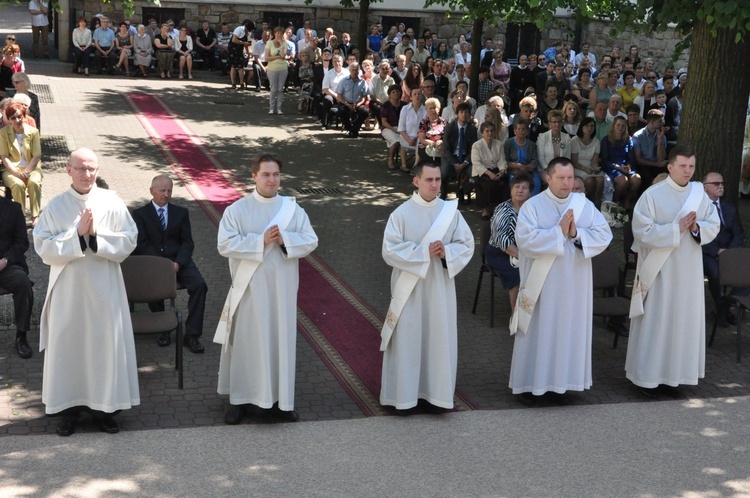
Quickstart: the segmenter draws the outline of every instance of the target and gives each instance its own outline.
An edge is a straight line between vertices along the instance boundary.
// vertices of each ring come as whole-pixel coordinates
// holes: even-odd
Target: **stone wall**
[[[176,8],[185,9],[185,17],[192,29],[198,29],[204,19],[213,25],[223,22],[229,23],[232,29],[245,18],[256,20],[262,17],[264,11],[302,13],[320,33],[327,27],[333,27],[337,33],[349,32],[355,40],[358,24],[358,9],[329,8],[294,5],[261,5],[202,2],[182,2],[163,0],[161,6],[165,8]],[[619,46],[623,57],[631,44],[639,45],[641,58],[653,57],[660,73],[671,58],[675,47],[683,37],[672,30],[653,34],[634,34],[629,29],[615,36],[611,23],[604,21],[593,21],[582,29],[581,38],[591,44],[591,49],[600,61],[602,55],[610,53],[613,46]],[[471,33],[471,24],[461,20],[461,14],[425,11],[409,12],[377,9],[377,3],[371,7],[368,21],[370,25],[379,22],[384,16],[420,18],[420,29],[429,28],[452,47],[458,40],[459,35]],[[88,18],[103,11],[116,23],[123,19],[123,13],[119,2],[105,3],[98,0],[72,0],[72,6],[77,9],[84,9],[84,15]],[[573,40],[573,20],[562,20],[569,28],[551,27],[542,31],[540,51],[544,50],[556,40]],[[505,34],[505,24],[501,21],[498,27],[486,25],[484,36],[501,37]],[[144,5],[154,6],[139,1],[131,19],[133,23],[143,22],[142,16]],[[689,53],[681,54],[675,67],[687,66]]]
[[[609,54],[614,46],[620,47],[621,58],[628,54],[631,45],[637,45],[639,49],[639,55],[641,59],[652,58],[656,61],[657,72],[661,73],[674,54],[676,46],[685,37],[671,29],[658,33],[634,33],[630,28],[615,34],[613,24],[605,21],[593,21],[583,28],[581,34],[582,41],[589,41],[592,51],[600,61],[603,55]],[[567,27],[554,27],[542,32],[541,51],[545,50],[557,40],[573,40],[574,25],[572,20],[566,20]],[[689,56],[689,50],[681,54],[674,64],[676,68],[687,67]]]

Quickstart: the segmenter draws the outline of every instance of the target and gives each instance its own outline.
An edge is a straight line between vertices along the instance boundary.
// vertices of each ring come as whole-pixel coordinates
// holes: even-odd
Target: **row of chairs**
[[[613,252],[607,250],[592,259],[592,276],[595,295],[593,302],[593,316],[622,323],[629,317],[630,299],[624,296],[626,273],[629,269],[635,269],[635,262],[628,261],[624,268],[620,267],[619,261]],[[724,291],[724,298],[728,305],[736,309],[736,361],[741,362],[741,328],[745,311],[750,309],[750,296],[730,296],[726,291],[732,288],[743,288],[750,287],[750,267],[747,263],[750,259],[750,248],[732,248],[719,254],[719,281]],[[490,274],[490,327],[494,329],[495,305],[495,279],[500,277],[485,261],[483,249],[489,242],[491,230],[489,221],[484,221],[480,230],[480,246],[482,250],[482,257],[472,310],[472,314],[476,313],[484,273]],[[716,312],[708,347],[712,348],[720,316]],[[612,349],[617,347],[621,332],[620,327],[616,325]],[[718,310],[718,304],[714,304]]]

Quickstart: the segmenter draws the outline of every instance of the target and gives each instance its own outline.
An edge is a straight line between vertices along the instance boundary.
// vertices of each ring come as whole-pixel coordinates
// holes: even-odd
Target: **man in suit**
[[[15,346],[18,356],[23,359],[29,359],[32,355],[32,350],[27,341],[27,333],[30,328],[30,320],[33,303],[33,296],[32,283],[29,279],[25,253],[29,247],[29,241],[27,236],[25,219],[20,205],[7,198],[0,198],[0,287],[12,293],[14,303],[16,327],[16,333]]]
[[[743,241],[742,229],[737,210],[733,205],[721,200],[724,194],[724,182],[721,174],[714,172],[710,172],[703,178],[704,190],[717,210],[721,224],[719,233],[713,241],[702,246],[703,256],[703,264],[704,274],[708,277],[709,290],[716,307],[720,323],[725,326],[727,322],[734,324],[735,320],[733,316],[726,307],[721,297],[721,288],[719,284],[719,267],[718,258],[719,254],[729,248],[742,247]],[[732,295],[748,295],[750,288],[732,289]]]
[[[443,151],[441,159],[441,198],[445,199],[447,195],[447,183],[451,178],[458,177],[460,186],[471,176],[471,150],[478,137],[477,130],[471,119],[471,104],[464,102],[457,106],[456,113],[456,119],[445,128],[443,139]],[[464,203],[464,191],[460,188],[458,195],[460,203]]]
[[[188,315],[185,325],[184,345],[193,353],[200,354],[204,352],[204,348],[198,339],[202,334],[207,286],[198,268],[192,260],[194,245],[192,237],[188,210],[170,203],[172,192],[172,181],[168,176],[162,174],[153,178],[150,190],[153,200],[144,206],[133,211],[133,217],[138,229],[137,247],[133,254],[165,257],[173,260],[178,284],[186,288],[189,296],[188,305]],[[170,344],[170,332],[160,334],[158,341],[159,346],[164,347]],[[151,311],[161,311],[165,308],[163,302],[150,303]]]
[[[439,59],[435,59],[433,62],[433,73],[425,77],[425,81],[431,81],[435,83],[435,95],[440,97],[444,104],[448,98],[450,83],[449,77],[442,75],[443,61]]]

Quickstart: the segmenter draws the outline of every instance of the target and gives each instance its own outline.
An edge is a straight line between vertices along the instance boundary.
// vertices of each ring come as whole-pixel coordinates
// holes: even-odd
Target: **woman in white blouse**
[[[576,136],[570,141],[571,159],[575,168],[575,175],[583,179],[587,198],[593,202],[598,209],[601,204],[601,200],[604,187],[605,174],[601,169],[599,156],[601,142],[595,138],[596,128],[594,118],[586,117],[581,123]]]
[[[482,220],[490,220],[489,212],[494,211],[496,206],[508,198],[507,167],[504,151],[504,143],[493,138],[495,131],[495,125],[486,121],[480,125],[481,139],[477,140],[472,147],[471,155],[472,167],[472,177],[477,178],[477,204],[482,210]]]
[[[72,34],[73,52],[75,61],[74,66],[74,72],[80,73],[84,72],[87,77],[89,74],[90,59],[94,49],[91,30],[87,28],[87,20],[82,17],[78,19],[78,27],[74,29]]]
[[[543,169],[546,169],[550,161],[557,157],[565,157],[570,159],[571,155],[570,146],[571,136],[563,131],[563,113],[558,110],[552,110],[548,112],[547,119],[550,130],[539,135],[537,142],[537,151],[539,163]]]

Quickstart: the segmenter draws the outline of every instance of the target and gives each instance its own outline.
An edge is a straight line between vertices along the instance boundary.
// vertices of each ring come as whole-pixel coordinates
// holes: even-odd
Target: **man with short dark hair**
[[[382,369],[380,404],[394,407],[400,415],[408,415],[410,409],[416,407],[420,399],[427,403],[426,409],[431,413],[438,414],[453,408],[457,366],[457,329],[455,277],[470,261],[474,251],[474,239],[470,229],[457,208],[457,202],[440,200],[441,168],[431,161],[422,161],[414,167],[412,184],[418,189],[409,200],[397,208],[390,216],[385,230],[382,248],[382,256],[386,263],[393,268],[391,279],[392,300],[382,332],[381,349],[384,353]]]
[[[636,169],[641,175],[644,186],[650,186],[656,176],[665,171],[667,166],[666,153],[667,142],[663,125],[663,116],[661,112],[657,110],[650,110],[647,115],[647,123],[645,127],[637,131],[633,136],[633,145],[636,161]]]
[[[137,247],[133,254],[140,255],[149,255],[168,258],[173,261],[177,283],[188,290],[188,314],[185,324],[184,346],[195,354],[203,354],[204,348],[198,339],[202,336],[207,286],[197,266],[192,259],[194,246],[188,210],[171,202],[173,182],[167,175],[162,174],[153,178],[150,188],[152,200],[144,206],[134,210],[132,215],[138,229]],[[171,341],[169,332],[163,332],[158,339],[158,345],[162,347],[168,346]],[[164,311],[164,303],[162,301],[149,304],[151,311]]]
[[[448,77],[442,75],[442,71],[444,65],[443,61],[439,59],[434,59],[432,67],[433,73],[425,77],[425,81],[433,81],[435,85],[434,93],[441,98],[441,105],[444,106],[448,97],[450,85],[450,81]]]
[[[599,210],[582,194],[573,194],[575,170],[570,159],[559,157],[550,161],[545,173],[549,188],[525,202],[518,214],[515,236],[520,255],[520,289],[509,329],[515,336],[510,375],[510,387],[523,405],[534,405],[539,397],[546,394],[557,404],[569,404],[565,392],[586,390],[592,386],[591,352],[592,336],[592,319],[591,310],[593,299],[591,258],[604,251],[612,240],[612,234],[607,222]],[[571,282],[587,282],[589,285],[571,286]]]
[[[216,33],[209,25],[208,21],[203,21],[201,28],[196,35],[195,41],[196,43],[196,50],[203,60],[203,64],[206,65],[211,73],[214,69],[214,58],[218,42]]]
[[[246,414],[269,415],[290,423],[299,419],[294,407],[296,355],[296,310],[299,281],[298,259],[308,255],[317,247],[318,239],[304,210],[296,204],[294,198],[283,197],[277,194],[281,179],[282,160],[274,154],[261,153],[252,160],[252,175],[256,187],[254,192],[235,202],[224,211],[219,227],[217,248],[220,254],[228,259],[232,282],[221,316],[214,341],[223,344],[219,367],[218,394],[229,395],[230,408],[224,417],[227,424],[238,424]]]
[[[494,89],[494,85],[489,76],[490,68],[487,66],[481,66],[479,70],[479,77],[477,95],[476,101],[479,106],[484,105],[488,94]]]
[[[440,197],[444,200],[447,196],[447,184],[450,179],[457,177],[461,186],[471,174],[471,152],[473,144],[478,140],[478,131],[471,118],[471,104],[463,102],[456,107],[456,119],[446,126],[443,137],[443,151],[440,165],[441,169],[441,192]],[[463,204],[465,193],[459,189],[459,199]]]
[[[632,219],[634,241],[633,248],[638,255],[630,312],[630,330],[625,368],[627,378],[642,390],[645,396],[652,398],[661,393],[671,397],[683,397],[676,387],[681,384],[696,385],[705,374],[705,305],[701,246],[710,243],[720,231],[720,220],[716,209],[704,191],[704,186],[699,182],[690,182],[696,170],[696,157],[690,146],[678,145],[670,152],[668,164],[669,178],[652,186],[645,191],[635,206]]]

